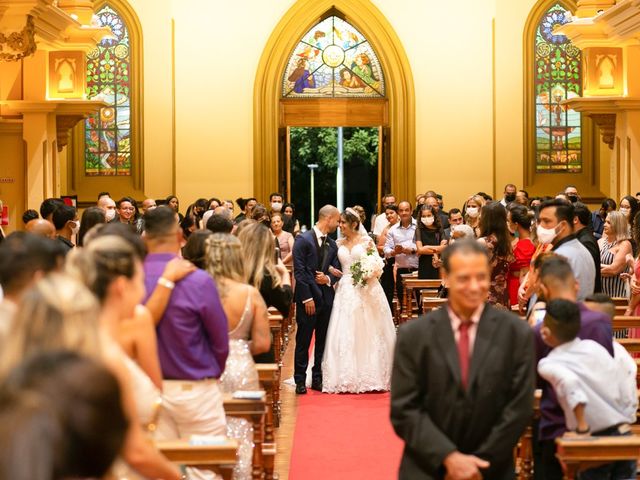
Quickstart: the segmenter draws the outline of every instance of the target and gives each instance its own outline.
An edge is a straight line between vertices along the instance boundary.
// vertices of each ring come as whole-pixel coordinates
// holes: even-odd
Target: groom
[[[311,388],[322,392],[322,373],[321,369],[327,332],[334,298],[334,285],[339,279],[329,273],[330,267],[340,269],[335,241],[328,236],[336,230],[341,215],[336,207],[328,205],[320,208],[318,221],[313,228],[297,237],[293,248],[297,332],[296,339],[294,380],[297,394],[307,394],[305,382],[309,358],[309,350],[312,337],[315,330],[315,353]]]

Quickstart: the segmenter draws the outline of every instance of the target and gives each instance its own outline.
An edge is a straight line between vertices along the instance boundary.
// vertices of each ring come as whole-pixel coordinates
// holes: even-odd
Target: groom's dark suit
[[[334,291],[333,286],[338,279],[328,273],[330,267],[341,268],[337,257],[337,246],[334,240],[327,236],[322,240],[316,233],[315,229],[311,229],[296,238],[293,249],[295,286],[296,318],[297,325],[294,378],[297,384],[304,384],[309,360],[308,353],[312,337],[315,329],[315,353],[314,364],[312,372],[313,380],[322,381],[321,365],[324,352],[326,336],[334,298]],[[331,286],[317,284],[315,279],[316,271],[320,271],[328,275],[331,280]],[[307,316],[304,302],[312,299],[315,304],[316,314],[312,316]]]
[[[490,462],[490,470],[482,472],[483,478],[497,480],[514,479],[513,456],[512,451],[532,416],[535,375],[535,366],[533,332],[527,323],[507,312],[498,310],[486,304],[478,324],[469,369],[468,389],[462,387],[458,349],[447,307],[441,308],[402,326],[399,331],[394,361],[391,388],[391,420],[396,432],[406,443],[398,478],[410,480],[442,479],[445,475],[443,461],[448,454],[455,451],[476,456]]]

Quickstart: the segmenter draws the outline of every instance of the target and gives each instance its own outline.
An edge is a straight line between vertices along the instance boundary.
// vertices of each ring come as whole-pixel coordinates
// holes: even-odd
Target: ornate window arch
[[[577,6],[575,0],[540,0],[531,12],[525,28],[524,43],[525,74],[524,88],[525,187],[539,193],[554,193],[570,183],[576,183],[588,197],[599,196],[598,179],[598,145],[592,120],[561,104],[565,100],[582,96],[582,80],[583,64],[582,53],[566,36],[554,34],[555,27],[571,21],[571,17]]]
[[[96,191],[108,190],[115,196],[130,194],[142,195],[143,183],[143,171],[142,58],[142,33],[140,23],[133,9],[123,0],[102,0],[94,3],[95,21],[112,29],[113,36],[104,39],[87,56],[87,99],[101,101],[108,104],[97,113],[86,119],[74,132],[73,151],[72,189],[77,193],[80,201],[94,200],[88,195],[94,195]]]

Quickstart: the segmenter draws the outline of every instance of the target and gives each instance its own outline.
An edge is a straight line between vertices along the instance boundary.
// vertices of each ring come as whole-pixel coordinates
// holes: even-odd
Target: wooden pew
[[[620,338],[615,340],[622,345],[629,353],[640,353],[640,338]]]
[[[253,440],[254,446],[252,464],[252,480],[261,480],[264,474],[263,446],[265,417],[267,412],[266,401],[266,394],[263,394],[262,398],[258,400],[237,399],[233,398],[231,394],[225,394],[223,397],[224,408],[226,415],[245,419],[251,423],[253,427]]]
[[[529,480],[533,479],[533,448],[532,444],[533,434],[533,423],[530,423],[520,439],[518,446],[516,448],[516,465],[518,472],[517,480]],[[540,417],[540,403],[542,392],[539,388],[534,393],[534,421]]]
[[[566,480],[573,480],[580,471],[606,463],[625,460],[637,460],[640,456],[640,436],[633,435],[622,437],[595,437],[579,438],[563,437],[556,439],[557,449],[556,456],[564,466]]]
[[[172,462],[191,467],[197,467],[206,470],[211,470],[219,474],[226,480],[232,479],[233,468],[236,463],[238,445],[236,441],[231,439],[226,439],[225,443],[218,445],[209,445],[203,446],[195,445],[191,445],[188,440],[156,441],[155,444],[159,451]]]
[[[613,297],[612,300],[616,306],[622,306],[627,307],[629,303],[629,298],[623,297]]]
[[[266,394],[267,410],[265,419],[263,447],[262,447],[264,463],[265,480],[273,480],[274,476],[275,456],[277,451],[274,433],[274,427],[279,425],[277,410],[279,408],[274,392],[279,392],[280,384],[280,369],[274,364],[258,364],[257,367],[261,386],[265,389]]]
[[[441,284],[441,279],[432,280],[434,279],[418,279],[416,273],[410,274],[401,275],[404,286],[404,297],[402,319],[405,321],[413,317],[413,303],[415,296],[414,291],[417,289],[425,289],[434,291],[438,290]]]
[[[630,328],[640,328],[640,316],[625,316],[619,315],[615,316],[612,322],[612,327],[614,331],[624,330]]]
[[[422,310],[424,315],[430,311],[441,307],[447,304],[448,300],[445,298],[423,298],[422,301]]]
[[[268,315],[271,333],[273,342],[273,346],[274,354],[276,362],[280,367],[282,366],[283,348],[283,325],[284,321],[283,317],[280,313],[269,311]]]

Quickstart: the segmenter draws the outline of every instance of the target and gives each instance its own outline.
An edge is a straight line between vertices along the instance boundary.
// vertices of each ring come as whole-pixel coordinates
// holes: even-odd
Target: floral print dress
[[[505,256],[501,256],[494,254],[497,243],[497,238],[493,235],[484,238],[487,247],[489,251],[491,272],[491,280],[488,297],[488,302],[499,309],[510,310],[510,302],[508,284],[509,267],[514,259],[512,255]]]

